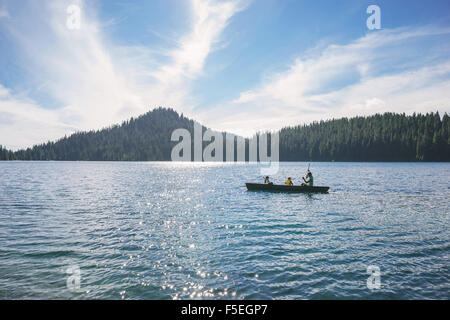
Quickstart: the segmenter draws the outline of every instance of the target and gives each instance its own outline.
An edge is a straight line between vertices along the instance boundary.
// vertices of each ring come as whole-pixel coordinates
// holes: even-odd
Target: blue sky
[[[389,111],[410,113],[435,111],[450,112],[450,1],[360,1],[229,0],[225,1],[175,0],[130,1],[104,0],[20,1],[0,0],[0,144],[15,149],[55,139],[79,130],[98,129],[141,114],[158,106],[172,107],[214,129],[225,130],[248,136],[259,130],[275,130],[285,126],[345,116],[365,115]],[[366,25],[368,5],[379,5],[381,12],[381,30],[369,30]],[[80,7],[80,29],[69,29],[66,24],[70,15],[66,10],[71,4]]]

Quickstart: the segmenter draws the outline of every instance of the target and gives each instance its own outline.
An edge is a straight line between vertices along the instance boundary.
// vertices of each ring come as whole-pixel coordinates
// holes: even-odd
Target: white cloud
[[[202,71],[205,60],[211,50],[212,46],[227,25],[230,19],[236,12],[240,10],[237,2],[218,2],[199,0],[193,0],[193,12],[194,16],[192,26],[192,31],[180,40],[179,48],[169,53],[173,61],[170,65],[165,65],[152,75],[163,83],[176,82],[183,77],[190,78],[196,76]]]
[[[4,27],[8,30],[24,55],[20,60],[30,72],[30,78],[25,81],[32,89],[44,93],[56,102],[59,107],[50,111],[34,101],[25,102],[15,94],[7,93],[0,102],[0,111],[5,119],[7,114],[15,114],[10,119],[10,125],[1,124],[1,130],[16,128],[27,128],[28,135],[18,132],[2,136],[0,143],[16,148],[28,146],[70,133],[76,130],[98,129],[141,114],[158,105],[170,106],[182,111],[189,111],[193,103],[189,93],[189,86],[192,80],[200,75],[207,57],[233,15],[243,8],[238,1],[221,2],[192,0],[192,18],[191,29],[181,36],[175,49],[158,51],[158,55],[164,54],[168,59],[163,63],[156,59],[153,48],[115,45],[104,33],[91,2],[67,0],[65,1],[38,3],[32,2],[24,3],[21,15],[10,21],[4,23]],[[81,28],[77,30],[68,29],[66,25],[67,14],[66,9],[70,4],[77,4],[81,9]],[[33,125],[29,121],[26,110],[32,110],[35,115]],[[37,123],[44,119],[52,119],[52,121],[42,121],[42,127]],[[40,134],[33,134],[36,130]],[[45,135],[45,129],[49,134]]]
[[[62,113],[56,113],[51,110],[46,110],[41,108],[33,101],[23,97],[16,97],[12,96],[9,90],[0,85],[0,136],[2,140],[9,143],[2,145],[13,149],[17,149],[25,146],[57,139],[62,137],[65,132],[71,132],[75,130],[71,125],[62,121],[59,115]]]
[[[447,53],[443,52],[430,58],[422,57],[416,46],[423,45],[421,41],[441,36],[449,37],[450,30],[431,27],[424,28],[385,30],[371,33],[346,45],[335,45],[309,50],[304,57],[296,59],[288,70],[267,76],[260,85],[250,90],[242,92],[237,99],[216,107],[214,114],[208,111],[201,114],[201,120],[216,129],[229,131],[248,136],[258,130],[275,130],[285,126],[306,123],[316,120],[336,118],[346,116],[367,115],[379,112],[409,112],[450,111],[450,60]],[[427,44],[439,48],[441,39],[437,39]]]

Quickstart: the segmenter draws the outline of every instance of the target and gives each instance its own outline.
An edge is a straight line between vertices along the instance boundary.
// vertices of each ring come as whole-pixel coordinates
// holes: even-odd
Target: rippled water
[[[196,298],[277,299],[396,298],[406,299],[427,298],[450,299],[449,263],[450,241],[449,226],[450,164],[382,163],[312,163],[316,185],[329,185],[330,193],[317,195],[247,192],[244,183],[248,181],[263,181],[257,166],[243,164],[92,162],[0,162],[0,298],[101,299],[177,299]],[[281,182],[288,176],[294,177],[294,184],[305,173],[306,163],[284,163],[273,180]],[[369,265],[379,266],[381,288],[370,290],[367,286],[367,269]],[[68,272],[71,268],[80,269],[79,289]]]

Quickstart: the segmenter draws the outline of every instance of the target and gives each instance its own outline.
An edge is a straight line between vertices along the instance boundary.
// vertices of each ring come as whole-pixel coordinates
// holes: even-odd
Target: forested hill
[[[280,160],[285,161],[450,161],[450,122],[447,113],[442,117],[437,113],[407,115],[403,114],[386,113],[367,117],[344,118],[335,120],[323,121],[301,126],[284,128],[280,132]],[[0,160],[101,160],[170,161],[172,147],[178,142],[170,142],[172,131],[183,127],[193,133],[194,121],[180,115],[171,109],[158,108],[139,117],[102,130],[76,133],[55,142],[50,142],[23,150],[12,152],[0,147]]]
[[[358,117],[316,122],[308,125],[284,128],[280,132],[280,158],[286,161],[314,160],[319,161],[450,161],[450,122],[447,113],[441,118],[437,112],[424,115],[414,114],[410,116],[392,113],[378,114],[367,117]]]
[[[62,160],[125,161],[155,161],[170,160],[172,147],[177,143],[171,141],[171,134],[175,129],[184,128],[193,133],[194,121],[187,118],[171,109],[159,108],[140,116],[126,121],[120,125],[116,125],[98,131],[78,132],[54,142],[50,142],[12,153],[3,149],[0,153],[0,158],[5,160],[6,156],[11,160]]]

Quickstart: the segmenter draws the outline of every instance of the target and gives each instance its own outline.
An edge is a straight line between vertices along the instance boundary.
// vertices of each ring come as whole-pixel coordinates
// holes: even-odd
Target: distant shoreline
[[[213,131],[193,120],[185,117],[172,109],[158,108],[136,118],[131,118],[121,124],[95,131],[78,132],[54,141],[15,151],[10,151],[0,145],[0,160],[77,161],[161,161],[202,159],[213,160],[244,160],[257,159],[274,160],[279,159],[283,162],[312,161],[335,162],[450,162],[450,118],[447,113],[441,117],[439,113],[415,114],[411,115],[391,113],[377,114],[371,116],[335,119],[280,129],[277,133],[277,156],[268,155],[268,151],[272,149],[272,140],[263,131],[249,139],[224,132]],[[264,140],[267,145],[263,147],[260,142]],[[183,158],[177,157],[183,153]],[[219,154],[216,159],[216,150]]]

